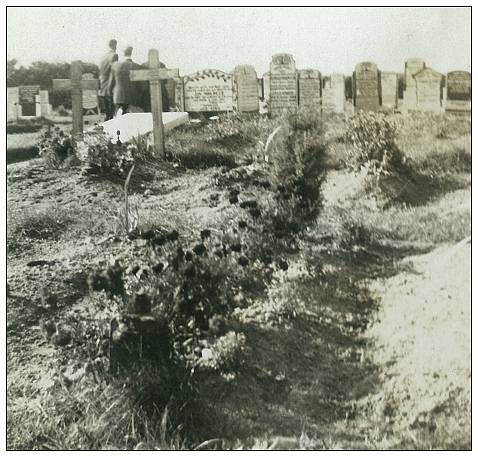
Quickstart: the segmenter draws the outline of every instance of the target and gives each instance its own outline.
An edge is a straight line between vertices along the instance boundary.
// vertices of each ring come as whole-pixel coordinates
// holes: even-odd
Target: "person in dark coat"
[[[127,47],[124,53],[125,60],[114,63],[111,68],[108,91],[112,94],[115,110],[115,116],[121,107],[123,114],[127,113],[130,105],[135,105],[136,103],[137,94],[136,85],[130,81],[130,71],[132,70],[141,68],[141,66],[133,62],[132,55],[133,47]]]
[[[114,62],[118,60],[118,54],[116,53],[117,43],[115,39],[109,40],[109,50],[103,57],[99,65],[99,80],[100,86],[98,94],[100,107],[101,111],[106,115],[106,120],[112,119],[114,112],[113,99],[108,91],[108,87],[111,69]]]

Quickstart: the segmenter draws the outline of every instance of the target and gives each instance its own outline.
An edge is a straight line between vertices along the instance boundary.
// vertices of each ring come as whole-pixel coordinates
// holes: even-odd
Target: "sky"
[[[313,8],[301,7],[116,7],[54,7],[8,7],[7,12],[7,59],[15,58],[25,66],[36,60],[69,62],[79,60],[98,63],[107,48],[107,42],[112,38],[117,39],[119,52],[129,45],[134,47],[133,59],[140,63],[147,61],[148,48],[159,49],[160,60],[170,68],[179,68],[182,76],[208,67],[230,72],[238,64],[253,64],[259,76],[268,70],[272,54],[285,52],[293,55],[298,69],[315,68],[325,75],[335,72],[351,75],[356,64],[365,61],[375,62],[380,70],[403,72],[406,58],[422,57],[428,66],[440,72],[471,69],[471,12],[470,8],[346,7]]]

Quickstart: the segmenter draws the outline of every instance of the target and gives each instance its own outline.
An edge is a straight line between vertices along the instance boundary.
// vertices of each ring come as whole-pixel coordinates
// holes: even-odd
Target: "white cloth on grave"
[[[152,113],[128,113],[99,124],[112,139],[115,143],[118,137],[117,131],[120,131],[119,137],[120,141],[124,143],[129,141],[133,138],[153,131],[153,120]],[[189,116],[187,112],[162,112],[164,131],[170,130],[189,121]],[[93,127],[87,130],[91,130],[95,127]]]

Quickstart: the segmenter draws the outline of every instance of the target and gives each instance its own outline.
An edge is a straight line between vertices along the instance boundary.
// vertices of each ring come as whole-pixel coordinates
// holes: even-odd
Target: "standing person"
[[[112,97],[108,90],[108,87],[112,64],[118,60],[118,54],[116,53],[117,45],[117,41],[113,39],[109,41],[109,50],[103,57],[99,66],[99,73],[100,87],[98,96],[99,96],[100,109],[106,116],[106,120],[113,119],[114,109]]]
[[[112,65],[111,70],[108,88],[113,97],[113,102],[115,106],[115,116],[119,110],[121,107],[123,115],[127,113],[130,105],[135,104],[135,87],[130,80],[130,70],[139,68],[140,66],[134,63],[131,56],[132,56],[133,47],[127,47],[124,52],[125,60],[117,62]]]

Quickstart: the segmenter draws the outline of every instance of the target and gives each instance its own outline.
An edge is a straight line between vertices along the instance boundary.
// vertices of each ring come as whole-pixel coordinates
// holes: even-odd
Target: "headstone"
[[[299,70],[298,75],[299,101],[299,106],[319,111],[321,110],[321,100],[322,88],[321,75],[319,70],[307,69],[305,70]]]
[[[344,113],[345,109],[345,78],[343,74],[334,73],[323,80],[322,105],[322,111],[325,113]]]
[[[354,94],[354,103],[356,111],[378,111],[380,107],[379,80],[379,72],[376,64],[371,62],[363,62],[356,65],[353,76]]]
[[[298,98],[297,75],[295,62],[291,54],[277,54],[272,57],[270,68],[270,96],[269,111],[271,115],[275,115],[280,114],[285,111],[295,110],[298,106]]]
[[[391,72],[380,72],[382,108],[394,110],[397,106],[398,96],[398,77],[397,73]]]
[[[234,75],[237,93],[237,110],[241,112],[257,112],[259,109],[259,98],[257,77],[257,73],[252,65],[239,65],[234,68],[233,73]]]
[[[99,124],[114,142],[118,139],[117,131],[120,131],[119,139],[123,144],[135,137],[153,132],[153,113],[128,113],[123,115]],[[166,132],[180,125],[187,123],[189,119],[188,113],[180,112],[163,112],[162,115],[164,130]],[[97,126],[92,126],[87,130],[94,130]]]
[[[417,104],[416,109],[420,111],[427,111],[438,112],[442,111],[441,98],[441,84],[443,75],[430,68],[427,68],[415,74],[414,78],[416,83],[417,99]]]
[[[98,89],[82,89],[82,107],[86,114],[100,114],[98,95]],[[91,73],[86,73],[82,75],[82,80],[95,80],[95,76]]]
[[[190,112],[204,112],[215,111],[213,112],[233,111],[234,107],[233,98],[233,76],[220,70],[206,69],[184,77],[183,79],[184,89],[184,99],[185,111]]]
[[[446,88],[445,107],[446,111],[457,112],[467,112],[471,111],[471,74],[466,71],[455,71],[447,73],[446,84]]]
[[[19,104],[19,87],[7,87],[7,121],[16,121],[21,114],[21,107]]]
[[[22,116],[37,116],[36,107],[36,96],[39,95],[40,89],[40,85],[28,85],[24,86],[19,86],[19,103],[22,108]]]
[[[421,59],[416,58],[412,59],[408,59],[405,63],[405,88],[403,94],[403,107],[405,110],[412,109],[410,110],[416,109],[417,105],[417,99],[416,82],[414,77],[417,73],[425,68],[425,61]]]
[[[52,111],[52,107],[50,103],[49,102],[49,96],[48,91],[44,90],[40,90],[40,91],[39,95],[36,95],[36,116],[39,117],[46,117],[51,115]]]

